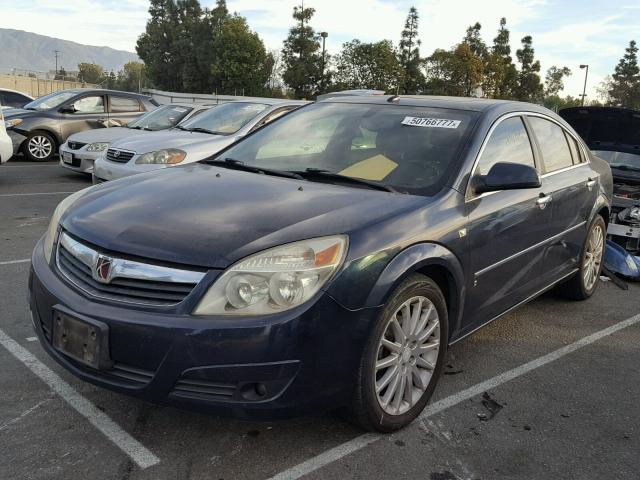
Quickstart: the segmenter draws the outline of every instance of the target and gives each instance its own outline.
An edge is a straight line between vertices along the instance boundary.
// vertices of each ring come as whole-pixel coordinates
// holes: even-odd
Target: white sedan
[[[292,100],[270,99],[253,99],[227,103],[213,108],[193,118],[182,123],[174,129],[151,133],[133,138],[126,138],[112,143],[95,162],[93,172],[94,183],[99,183],[153,170],[199,161],[216,153],[258,128],[293,110],[311,102]]]

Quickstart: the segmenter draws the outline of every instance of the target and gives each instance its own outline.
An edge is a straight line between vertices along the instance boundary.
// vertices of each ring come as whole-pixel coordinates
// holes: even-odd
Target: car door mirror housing
[[[530,166],[521,164],[506,162],[498,162],[492,166],[487,175],[478,175],[473,178],[473,187],[476,194],[504,190],[526,189],[537,188],[541,186],[540,178],[536,169]]]
[[[62,113],[74,113],[77,111],[73,103],[69,105],[67,105],[60,107],[59,112]]]

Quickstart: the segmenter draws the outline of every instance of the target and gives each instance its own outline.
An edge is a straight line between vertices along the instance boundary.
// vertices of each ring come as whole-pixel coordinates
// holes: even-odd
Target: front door
[[[104,95],[88,95],[74,99],[67,107],[72,107],[70,112],[60,113],[62,122],[60,124],[61,135],[64,141],[71,135],[86,130],[105,127],[108,119],[106,111],[106,104]]]
[[[469,256],[467,260],[469,274],[463,331],[465,333],[488,321],[531,296],[543,286],[539,276],[542,271],[549,225],[552,217],[552,211],[547,202],[547,194],[542,187],[538,188],[492,192],[474,196],[473,192],[467,192],[468,236]],[[485,175],[496,162],[519,163],[536,167],[535,154],[522,117],[514,116],[503,120],[494,128],[481,153],[474,175]]]

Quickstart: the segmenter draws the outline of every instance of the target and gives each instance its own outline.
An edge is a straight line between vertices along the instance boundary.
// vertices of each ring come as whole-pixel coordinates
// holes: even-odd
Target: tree
[[[613,105],[636,109],[640,109],[640,70],[637,57],[638,49],[635,41],[631,40],[623,56],[616,67],[610,83],[609,90],[610,101]]]
[[[263,43],[259,36],[250,30],[244,17],[234,15],[222,24],[221,32],[214,37],[213,48],[218,54],[215,62],[211,68],[211,74],[214,80],[214,89],[220,93],[235,94],[241,94],[255,96],[263,95],[265,91],[273,63],[273,58],[267,53]]]
[[[144,64],[140,62],[136,62],[132,61],[125,64],[122,70],[118,72],[117,82],[118,89],[126,91],[139,92],[141,88],[146,86],[146,68]]]
[[[463,41],[469,48],[474,55],[480,58],[486,58],[489,52],[487,47],[484,41],[481,36],[481,25],[478,21],[473,25],[468,27]]]
[[[103,67],[99,65],[92,63],[79,63],[78,66],[78,78],[83,82],[93,84],[100,84],[105,78],[105,73]]]
[[[395,50],[391,41],[385,40],[374,43],[363,43],[355,39],[343,44],[342,52],[336,57],[334,64],[336,68],[333,76],[335,83],[334,88],[338,90],[349,89],[375,89],[396,92],[401,68]]]
[[[428,78],[426,86],[426,90],[429,94],[459,96],[471,96],[475,95],[483,80],[483,64],[482,59],[475,55],[468,44],[464,41],[449,51],[438,49],[427,59],[428,69]]]
[[[560,91],[564,89],[564,83],[563,81],[564,77],[568,77],[572,74],[571,70],[566,66],[561,68],[555,67],[557,66],[552,66],[547,70],[545,78],[545,89],[544,87],[545,96],[557,96]]]
[[[399,45],[399,61],[402,67],[403,71],[401,86],[402,93],[407,94],[415,94],[419,93],[424,89],[425,79],[422,69],[424,62],[420,55],[420,50],[421,42],[418,38],[419,17],[416,7],[411,7],[409,11],[401,37]]]
[[[497,36],[494,38],[492,47],[487,58],[485,69],[485,76],[483,84],[483,90],[486,97],[495,98],[508,99],[513,98],[517,80],[517,71],[511,56],[510,37],[510,33],[506,26],[506,18],[502,17],[500,21],[500,25]]]
[[[296,7],[293,12],[293,17],[297,24],[289,30],[289,36],[285,39],[282,54],[282,59],[284,68],[283,77],[284,82],[292,89],[297,98],[309,98],[315,96],[320,89],[323,75],[323,62],[319,37],[309,23],[315,11],[313,8]]]
[[[151,17],[147,23],[145,31],[138,39],[136,49],[138,55],[144,62],[147,68],[149,76],[157,88],[176,91],[181,91],[183,86],[182,78],[181,57],[182,52],[176,51],[176,41],[178,33],[178,17],[177,6],[173,0],[150,0],[149,12]]]
[[[535,60],[534,55],[535,52],[532,46],[532,36],[526,36],[521,39],[522,48],[517,50],[516,54],[520,67],[517,78],[516,99],[524,101],[536,101],[541,97],[543,90],[539,74],[541,68],[539,61]]]

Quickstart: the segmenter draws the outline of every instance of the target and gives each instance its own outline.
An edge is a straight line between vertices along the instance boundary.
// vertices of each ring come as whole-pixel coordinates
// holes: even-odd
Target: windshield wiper
[[[307,180],[312,180],[319,177],[321,178],[332,179],[340,182],[363,186],[370,188],[389,192],[398,193],[397,190],[390,186],[375,181],[352,177],[329,171],[329,170],[317,168],[308,168],[303,172],[293,172],[300,175]]]
[[[139,126],[132,126],[128,125],[127,128],[131,129],[135,129],[140,130],[143,128]]]
[[[190,131],[190,129],[186,128],[185,127],[180,125],[175,125],[177,126],[172,127],[178,129],[185,131]]]
[[[202,160],[203,163],[209,164],[226,168],[244,171],[261,174],[277,176],[286,178],[303,179],[303,177],[297,173],[281,170],[271,169],[246,165],[242,161],[230,158],[226,158],[222,160],[215,159],[207,160]]]
[[[186,130],[193,132],[204,133],[218,135],[219,133],[205,128],[199,127],[194,127],[192,128],[183,128]]]

